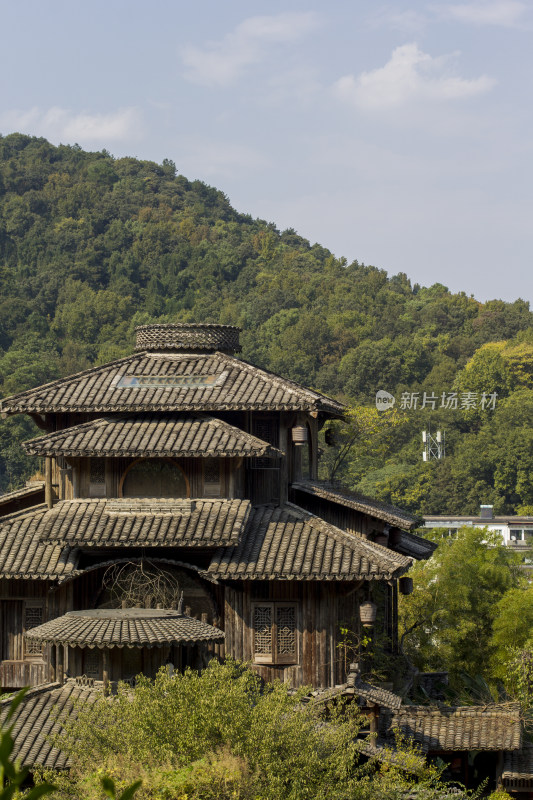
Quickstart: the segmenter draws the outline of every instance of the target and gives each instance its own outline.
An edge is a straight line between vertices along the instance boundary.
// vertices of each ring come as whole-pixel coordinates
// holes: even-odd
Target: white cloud
[[[508,27],[513,27],[519,24],[527,8],[525,4],[516,0],[498,0],[494,2],[479,2],[441,6],[438,7],[441,15],[461,22],[478,25],[490,25]]]
[[[249,65],[260,62],[265,56],[268,45],[288,43],[299,39],[318,25],[318,15],[313,12],[286,12],[277,15],[252,17],[239,24],[233,31],[217,42],[209,42],[203,47],[189,45],[182,50],[182,59],[187,68],[186,77],[195,82],[209,86],[228,85],[240,75]]]
[[[120,141],[133,138],[138,138],[140,129],[140,116],[137,108],[120,108],[116,112],[91,114],[86,112],[77,113],[56,106],[44,111],[36,107],[28,110],[11,110],[0,114],[0,128],[4,130],[17,131],[44,136],[54,141],[78,142],[83,144],[96,142],[105,143]]]
[[[466,98],[489,91],[496,83],[488,75],[468,80],[453,74],[448,64],[456,54],[434,58],[420,50],[415,42],[398,47],[394,50],[389,61],[383,67],[367,72],[362,72],[359,76],[345,75],[334,84],[334,92],[342,100],[364,110],[379,110],[396,109],[411,103],[430,101],[445,101]]]

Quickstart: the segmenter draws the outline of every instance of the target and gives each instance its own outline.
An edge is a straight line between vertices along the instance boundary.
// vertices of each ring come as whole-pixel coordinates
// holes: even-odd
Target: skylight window
[[[207,375],[147,375],[137,376],[129,375],[117,376],[113,381],[113,385],[117,388],[180,388],[184,387],[191,388],[211,388],[221,385],[225,380],[227,376],[227,371],[222,373]]]

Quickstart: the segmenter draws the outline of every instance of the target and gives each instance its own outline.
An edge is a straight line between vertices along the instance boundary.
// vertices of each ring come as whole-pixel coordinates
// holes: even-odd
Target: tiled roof
[[[402,703],[401,697],[382,687],[375,686],[358,679],[354,685],[354,694],[368,702],[376,704],[382,707],[394,710],[398,710]]]
[[[338,488],[327,482],[311,481],[302,481],[292,484],[292,488],[352,509],[384,521],[395,527],[411,529],[417,525],[416,517],[401,509],[358,493]]]
[[[389,539],[389,546],[397,552],[404,554],[418,560],[424,560],[430,558],[436,549],[437,544],[425,538],[412,533],[400,530],[395,530]]]
[[[236,542],[246,523],[251,508],[249,500],[199,499],[190,500],[140,499],[125,499],[60,501],[51,509],[40,515],[36,523],[39,537],[44,541],[88,547],[179,546],[213,547]]]
[[[322,411],[337,416],[343,415],[344,407],[337,401],[221,352],[205,354],[153,353],[141,353],[61,379],[37,388],[25,391],[2,400],[0,406],[2,413],[89,412],[191,411],[250,410],[299,410]]]
[[[306,580],[333,579],[337,580],[388,579],[402,575],[413,564],[411,559],[355,535],[350,534],[291,504],[280,507],[268,505],[254,508],[245,532],[237,545],[219,549],[213,557],[208,573],[221,579],[299,579]]]
[[[449,524],[460,523],[471,526],[472,525],[482,528],[496,523],[513,524],[533,524],[533,516],[520,515],[498,516],[494,516],[490,518],[484,518],[480,516],[452,515],[428,516],[424,514],[425,527],[431,527],[430,522],[440,523],[443,527]]]
[[[62,616],[31,629],[26,636],[31,639],[42,642],[84,647],[119,647],[130,646],[151,648],[180,643],[192,643],[202,641],[221,641],[225,637],[223,632],[205,622],[172,610],[130,608],[126,609],[94,609],[68,612]]]
[[[98,419],[24,442],[23,447],[29,455],[58,455],[74,457],[93,456],[128,457],[199,457],[280,457],[283,453],[271,445],[221,420],[203,415],[183,417],[155,415]]]
[[[405,706],[394,712],[380,711],[381,734],[393,741],[395,730],[399,730],[400,734],[415,742],[425,752],[476,750],[518,750],[521,745],[522,728],[518,704],[499,705],[450,707]]]
[[[28,497],[37,496],[42,493],[44,498],[44,481],[31,481],[23,487],[14,491],[0,495],[0,514],[1,512],[1,507],[16,501],[22,500]]]
[[[0,578],[20,578],[61,579],[66,577],[77,567],[77,552],[70,546],[65,547],[54,543],[44,543],[40,541],[41,526],[48,512],[46,506],[42,505],[28,511],[19,512],[0,518]]]
[[[408,773],[420,774],[423,769],[426,765],[426,761],[425,757],[414,752],[410,752],[402,750],[397,750],[392,747],[370,737],[357,740],[357,748],[363,755],[370,759],[374,759],[388,766],[393,765]],[[443,793],[438,795],[439,800],[453,800],[457,793],[452,787],[448,793]],[[406,796],[414,800],[415,796],[410,794]]]
[[[19,759],[23,765],[38,765],[50,769],[64,769],[70,764],[67,755],[53,744],[53,737],[60,732],[66,720],[74,719],[83,705],[96,697],[98,690],[80,686],[75,681],[68,681],[62,686],[56,683],[30,689],[16,711],[14,718],[15,723],[12,734],[14,739],[14,757]],[[11,700],[7,696],[0,701],[0,719],[4,720]]]
[[[504,766],[502,776],[503,785],[506,789],[515,791],[526,790],[530,790],[533,786],[533,744],[529,743],[525,743],[522,749],[506,753],[504,759]]]

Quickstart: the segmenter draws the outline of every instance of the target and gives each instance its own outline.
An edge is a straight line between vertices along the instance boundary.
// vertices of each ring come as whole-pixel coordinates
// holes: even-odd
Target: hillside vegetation
[[[335,396],[354,406],[373,407],[376,390],[384,389],[396,397],[394,426],[377,424],[372,446],[357,433],[335,475],[346,483],[420,513],[475,512],[480,503],[493,503],[498,512],[533,512],[533,316],[525,301],[481,303],[463,293],[451,294],[442,283],[423,288],[402,274],[389,277],[382,269],[337,258],[318,244],[312,245],[292,230],[280,232],[275,225],[237,213],[221,191],[179,175],[173,162],[156,163],[129,158],[115,159],[105,151],[90,154],[75,145],[54,147],[45,140],[16,134],[0,138],[0,392],[3,396],[132,352],[135,325],[150,322],[218,322],[242,326],[243,357],[261,366]],[[0,489],[17,485],[39,466],[21,453],[18,442],[37,433],[30,421],[16,416],[0,426]],[[443,461],[423,464],[420,432],[429,425],[446,430],[447,456]],[[336,445],[326,449],[323,469],[326,474],[346,434],[336,430]],[[401,408],[403,393],[419,393],[418,408]],[[440,408],[441,398],[457,391],[458,408]],[[466,392],[475,393],[476,408],[459,408]],[[482,395],[498,394],[493,407],[480,408]],[[424,394],[438,397],[434,407],[420,408]]]

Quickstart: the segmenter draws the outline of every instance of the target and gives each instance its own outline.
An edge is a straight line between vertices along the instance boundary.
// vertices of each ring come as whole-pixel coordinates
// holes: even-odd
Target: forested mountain
[[[145,322],[206,321],[241,325],[244,358],[360,407],[374,407],[376,390],[385,389],[396,397],[393,425],[382,424],[389,412],[382,412],[370,439],[357,430],[336,475],[349,485],[421,513],[475,512],[481,502],[494,504],[496,512],[524,512],[533,505],[533,316],[526,301],[482,303],[439,284],[426,288],[410,282],[404,273],[390,277],[382,269],[338,258],[290,230],[280,232],[274,225],[236,212],[222,192],[177,174],[173,161],[161,164],[84,151],[76,145],[54,147],[43,139],[16,134],[0,138],[0,392],[3,396],[132,352],[134,326]],[[38,433],[30,421],[15,416],[0,426],[0,489],[20,483],[40,465],[23,456],[18,442]],[[446,430],[447,456],[440,462],[422,463],[421,431],[429,425]],[[330,468],[348,434],[336,430],[332,449],[325,444],[324,472]],[[468,392],[474,408],[460,409]],[[450,393],[457,392],[456,409]]]

